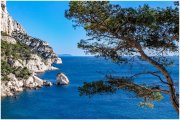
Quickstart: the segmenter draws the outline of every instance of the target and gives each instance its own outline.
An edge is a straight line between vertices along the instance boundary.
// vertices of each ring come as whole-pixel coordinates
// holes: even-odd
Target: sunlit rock
[[[69,80],[65,74],[61,73],[59,73],[56,78],[56,84],[59,85],[65,85],[69,84]]]

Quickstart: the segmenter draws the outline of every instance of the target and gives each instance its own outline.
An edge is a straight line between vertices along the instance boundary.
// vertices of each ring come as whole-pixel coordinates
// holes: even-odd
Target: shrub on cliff
[[[7,61],[1,60],[1,76],[6,76],[14,71],[14,68],[10,66],[11,65],[6,62]]]
[[[16,77],[19,78],[28,79],[28,78],[31,74],[31,73],[28,69],[27,67],[21,68],[23,67],[19,67],[15,68],[15,70],[13,71],[13,75],[14,73]]]
[[[10,79],[6,76],[9,75],[11,73],[16,74],[14,75],[18,78],[27,79],[31,74],[31,73],[28,69],[27,67],[13,67],[11,63],[12,63],[16,60],[26,60],[30,59],[32,53],[30,49],[26,46],[17,42],[17,44],[13,44],[7,43],[8,42],[2,40],[1,43],[1,57],[2,55],[1,62],[1,72],[2,80],[8,80]]]
[[[25,60],[30,59],[30,57],[32,53],[30,49],[26,46],[21,44],[18,42],[16,43],[18,44],[10,44],[5,41],[2,41],[1,44],[1,56],[5,56],[5,58],[11,57],[12,58],[16,60],[21,59],[21,60]]]
[[[8,33],[1,31],[1,35],[4,36],[9,36]]]

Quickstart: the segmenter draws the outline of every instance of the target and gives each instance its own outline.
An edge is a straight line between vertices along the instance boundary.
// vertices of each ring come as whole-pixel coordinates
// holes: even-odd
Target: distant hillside
[[[74,55],[68,54],[61,54],[58,56],[72,56]]]

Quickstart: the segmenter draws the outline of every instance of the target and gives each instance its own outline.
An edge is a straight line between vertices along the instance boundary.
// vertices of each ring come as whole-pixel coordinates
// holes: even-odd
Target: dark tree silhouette
[[[172,104],[177,112],[179,113],[179,107],[178,96],[175,90],[174,83],[172,78],[166,67],[172,63],[166,56],[170,53],[178,53],[179,31],[179,13],[178,2],[175,2],[175,6],[171,7],[161,8],[150,8],[148,5],[140,6],[137,8],[123,8],[119,5],[110,4],[108,1],[73,1],[69,3],[69,9],[65,13],[66,18],[71,20],[75,23],[73,27],[83,27],[86,31],[88,39],[82,40],[78,43],[78,47],[84,49],[86,53],[90,53],[94,55],[104,57],[110,59],[114,62],[119,63],[129,62],[129,59],[125,59],[123,55],[134,57],[136,54],[140,60],[145,60],[151,65],[156,67],[158,71],[149,71],[149,70],[131,76],[121,77],[107,76],[108,79],[105,81],[98,81],[90,83],[86,83],[81,87],[79,89],[81,95],[91,95],[99,93],[113,92],[119,89],[124,89],[135,92],[138,97],[142,97],[146,101],[160,100],[162,97],[160,93],[163,92],[170,95],[171,100]],[[143,74],[150,74],[156,77],[163,84],[168,86],[168,90],[164,90],[157,86],[146,86],[139,84],[135,84],[133,80],[135,76],[137,77]],[[146,105],[152,107],[152,105],[146,102],[140,105]],[[152,54],[153,56],[149,56]]]

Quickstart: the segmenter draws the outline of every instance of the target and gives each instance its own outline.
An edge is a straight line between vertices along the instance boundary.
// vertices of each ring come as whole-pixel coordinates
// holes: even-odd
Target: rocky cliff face
[[[17,30],[18,31],[25,34],[26,33],[22,26],[17,22],[14,20],[12,18],[8,13],[8,12],[6,8],[6,2],[2,0],[1,3],[1,31],[5,32],[6,34],[11,35],[13,31]]]
[[[52,47],[49,46],[47,42],[44,41],[37,38],[32,37],[26,34],[20,32],[16,30],[17,31],[13,31],[12,33],[12,37],[14,38],[21,43],[25,44],[25,45],[29,46],[30,49],[34,52],[41,56],[45,61],[46,59],[46,62],[48,65],[54,63],[59,63],[57,64],[61,63],[61,59],[57,57],[57,56],[54,52],[52,48]]]
[[[37,52],[42,57],[49,62],[52,62],[48,64],[52,64],[53,62],[57,63],[61,63],[61,59],[59,59],[57,55],[54,53],[53,49],[49,46],[47,42],[44,41],[37,38],[32,37],[28,35],[27,34],[21,25],[16,21],[8,14],[6,6],[6,2],[3,2],[2,0],[1,7],[1,33],[7,35],[11,36],[17,40],[21,43],[25,44],[30,47],[33,51]]]
[[[44,41],[37,38],[32,37],[28,35],[20,24],[14,20],[12,18],[8,13],[6,7],[6,3],[2,1],[1,6],[1,41],[2,39],[1,46],[1,66],[2,70],[1,75],[1,96],[11,96],[27,88],[38,88],[47,83],[40,79],[36,76],[34,75],[38,72],[43,72],[47,70],[51,70],[56,69],[50,64],[55,63],[59,64],[62,63],[61,59],[56,55],[52,48],[48,44],[48,43]]]

